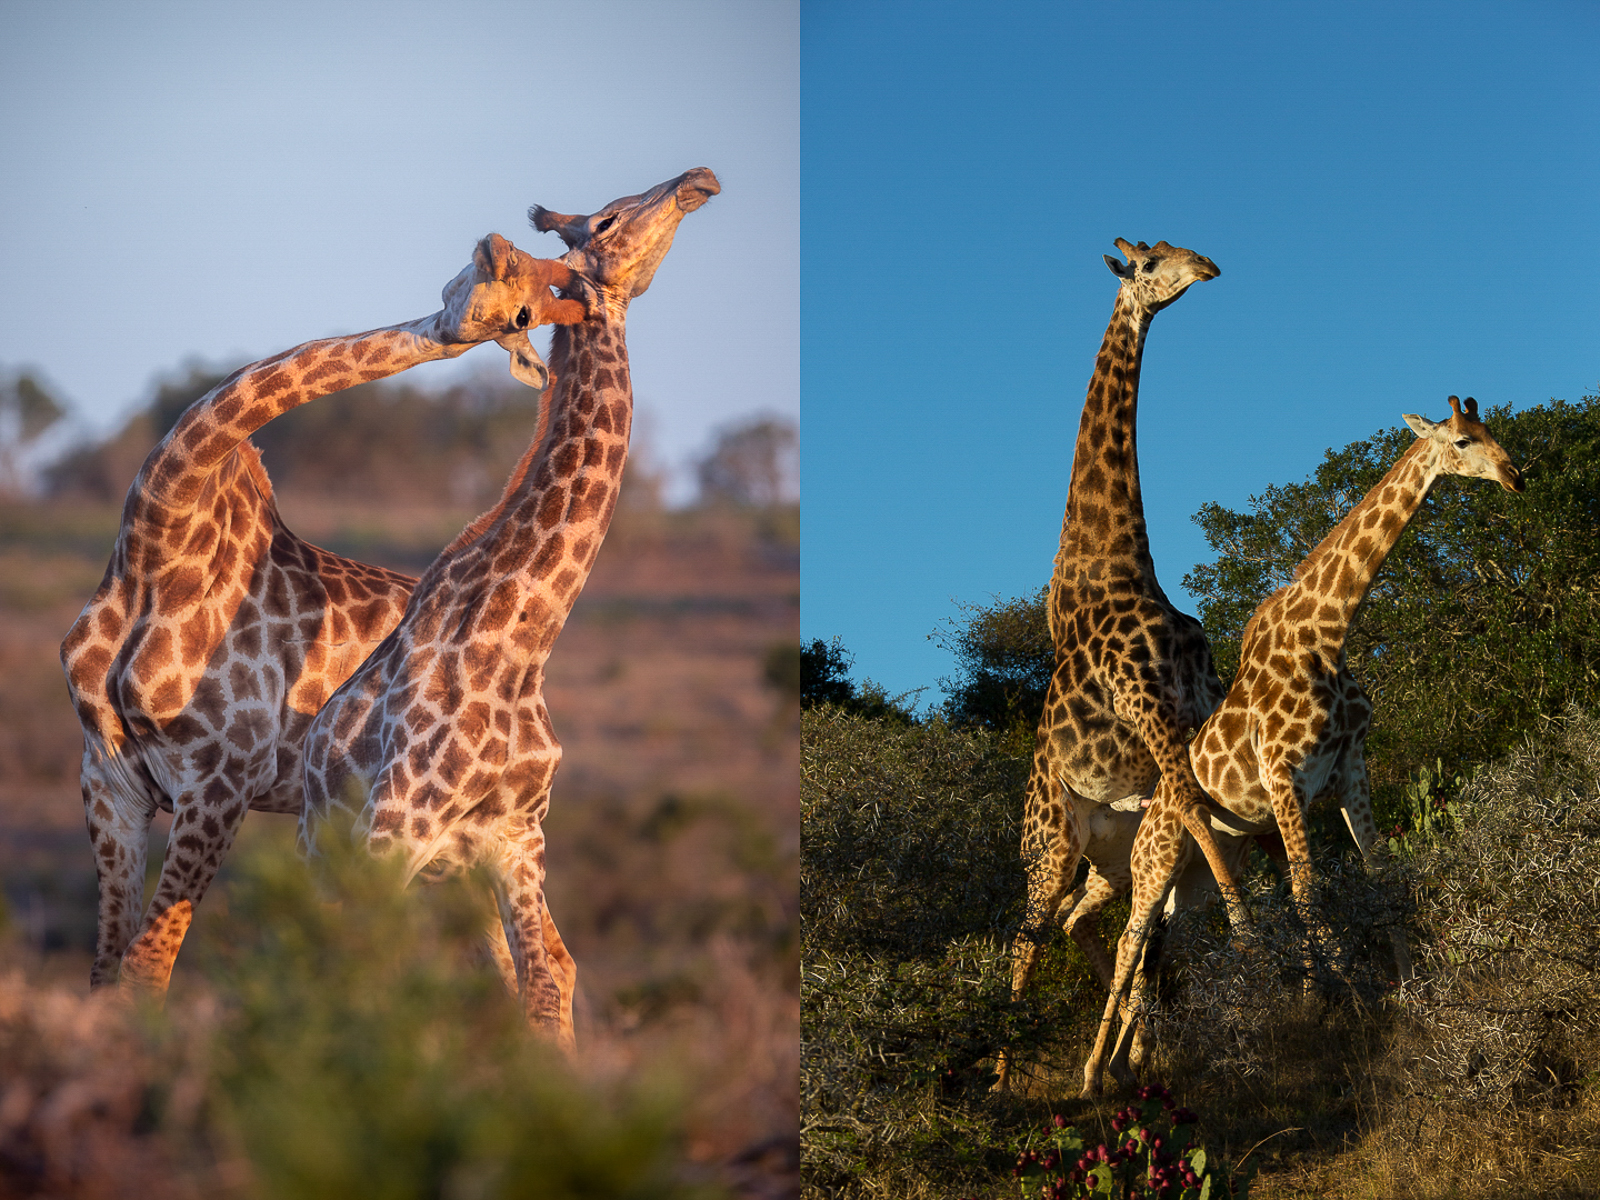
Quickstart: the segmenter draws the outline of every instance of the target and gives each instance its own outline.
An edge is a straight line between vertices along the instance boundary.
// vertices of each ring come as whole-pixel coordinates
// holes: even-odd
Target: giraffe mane
[[[478,539],[500,518],[521,486],[544,447],[549,427],[552,400],[561,380],[567,373],[570,337],[562,326],[556,326],[550,353],[550,384],[541,399],[534,434],[511,474],[497,502],[467,525],[441,552],[440,557],[451,555]]]
[[[273,486],[261,458],[260,449],[247,438],[236,447],[235,452],[241,469],[254,485],[264,501],[275,505]]]

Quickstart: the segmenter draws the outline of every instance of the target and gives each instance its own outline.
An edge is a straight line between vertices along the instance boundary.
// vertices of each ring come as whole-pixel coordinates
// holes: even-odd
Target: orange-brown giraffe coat
[[[1240,669],[1224,701],[1197,734],[1190,753],[1200,785],[1227,811],[1218,818],[1239,835],[1279,830],[1288,856],[1294,900],[1309,929],[1318,930],[1310,905],[1314,883],[1306,826],[1308,805],[1322,794],[1336,795],[1364,857],[1370,859],[1376,843],[1364,749],[1373,707],[1345,663],[1345,643],[1351,622],[1392,548],[1441,475],[1494,479],[1510,492],[1523,491],[1522,475],[1478,418],[1476,401],[1450,397],[1452,416],[1442,423],[1406,415],[1419,439],[1297,568],[1295,579],[1262,602],[1247,625],[1242,642]],[[1134,840],[1134,908],[1117,956],[1116,974],[1097,1044],[1086,1069],[1085,1090],[1097,1091],[1119,998],[1129,985],[1149,926],[1183,865],[1181,861],[1154,870],[1155,858],[1139,854],[1148,832],[1142,828]],[[1129,1005],[1110,1069],[1124,1087],[1134,1082],[1125,1062],[1130,1042]],[[1403,972],[1408,962],[1401,933],[1396,938],[1397,964]]]
[[[62,666],[86,737],[81,783],[100,888],[97,946],[90,985],[114,983],[163,994],[184,932],[248,809],[297,813],[301,804],[300,745],[314,712],[398,621],[413,581],[405,576],[344,559],[304,542],[284,526],[250,434],[285,411],[318,397],[498,338],[512,350],[521,377],[544,371],[527,345],[525,328],[552,319],[582,319],[582,306],[552,298],[547,286],[571,275],[561,264],[539,265],[495,236],[480,244],[475,262],[446,287],[444,311],[408,324],[307,343],[239,370],[188,409],[147,459],[127,494],[118,538],[103,581],[62,644]],[[157,807],[173,813],[173,825],[158,884],[146,911],[143,890],[149,826]]]
[[[1022,854],[1028,870],[1027,924],[1013,951],[1013,995],[1024,992],[1037,955],[1040,935],[1066,909],[1068,928],[1108,985],[1112,966],[1094,928],[1102,905],[1130,882],[1125,857],[1139,812],[1109,808],[1114,802],[1162,788],[1145,819],[1146,854],[1178,854],[1186,828],[1204,844],[1224,886],[1239,901],[1205,820],[1206,802],[1189,765],[1185,741],[1224,696],[1200,624],[1172,606],[1155,576],[1142,505],[1136,444],[1140,364],[1150,321],[1195,283],[1217,277],[1219,269],[1205,256],[1161,242],[1154,247],[1117,240],[1127,264],[1105,257],[1121,284],[1083,407],[1048,608],[1056,665],[1040,722],[1025,804]],[[1087,883],[1069,897],[1078,860],[1087,851],[1094,865]],[[998,1087],[1007,1083],[1007,1062],[1001,1058]]]
[[[574,967],[544,903],[544,820],[561,751],[542,694],[545,662],[595,559],[615,507],[627,452],[633,400],[623,325],[629,301],[646,289],[682,218],[721,190],[712,172],[700,168],[583,218],[532,210],[535,227],[561,233],[580,286],[592,292],[587,320],[555,331],[550,361],[556,378],[546,438],[534,440],[498,505],[467,529],[424,574],[399,625],[318,714],[307,737],[302,844],[314,850],[319,829],[336,810],[354,811],[354,827],[374,853],[403,853],[411,876],[485,862],[490,870],[501,914],[490,936],[501,971],[532,1023],[571,1049]]]

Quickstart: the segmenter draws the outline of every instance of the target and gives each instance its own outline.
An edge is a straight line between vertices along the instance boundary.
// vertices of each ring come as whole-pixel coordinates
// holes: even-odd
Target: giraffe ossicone
[[[1440,478],[1446,475],[1495,480],[1508,492],[1523,492],[1523,476],[1478,417],[1476,400],[1451,397],[1452,416],[1438,423],[1413,414],[1403,417],[1418,437],[1388,472],[1299,565],[1291,582],[1262,601],[1244,629],[1239,670],[1226,696],[1195,737],[1190,754],[1199,783],[1222,809],[1225,826],[1234,832],[1229,856],[1236,860],[1248,835],[1278,830],[1284,840],[1294,901],[1311,939],[1327,941],[1312,906],[1314,880],[1306,824],[1308,806],[1320,796],[1334,796],[1367,864],[1372,865],[1380,842],[1373,818],[1364,749],[1373,705],[1348,669],[1345,645],[1350,626],[1385,560]],[[1098,1094],[1104,1065],[1124,1088],[1137,1085],[1127,1062],[1138,999],[1134,973],[1155,915],[1185,865],[1182,857],[1148,854],[1142,827],[1133,843],[1133,909],[1118,952],[1115,976],[1096,1044],[1085,1069],[1085,1094]],[[1410,970],[1403,929],[1394,931],[1395,962],[1402,976]],[[1113,1053],[1109,1050],[1111,1027],[1120,1010],[1123,1024]],[[1313,967],[1310,940],[1306,947],[1308,978]],[[1130,986],[1136,989],[1128,1003],[1118,1004]]]
[[[585,217],[529,210],[535,229],[558,232],[569,248],[563,260],[588,298],[586,319],[556,328],[549,357],[555,382],[536,434],[496,506],[468,526],[424,573],[398,626],[318,712],[306,740],[301,843],[314,851],[321,826],[345,812],[356,835],[374,852],[404,855],[407,879],[484,863],[489,869],[500,916],[488,931],[491,953],[531,1024],[570,1050],[576,1045],[571,1013],[577,971],[545,903],[545,816],[561,751],[542,694],[545,663],[594,562],[616,506],[627,450],[633,403],[624,324],[629,301],[647,288],[681,220],[721,190],[712,172],[698,167],[639,196],[624,197]]]
[[[301,809],[300,749],[310,718],[400,619],[414,580],[340,557],[301,540],[283,524],[251,433],[299,404],[436,359],[454,357],[482,341],[516,337],[536,323],[583,320],[584,306],[548,290],[571,279],[568,266],[532,259],[495,234],[479,241],[471,265],[444,287],[442,311],[405,324],[309,342],[238,370],[186,410],[145,461],[128,492],[115,545],[102,582],[61,645],[62,668],[86,738],[81,783],[99,887],[98,928],[91,987],[119,982],[129,991],[163,996],[189,923],[249,809],[290,813]],[[143,896],[150,825],[158,808],[174,814],[165,857],[148,907]]]

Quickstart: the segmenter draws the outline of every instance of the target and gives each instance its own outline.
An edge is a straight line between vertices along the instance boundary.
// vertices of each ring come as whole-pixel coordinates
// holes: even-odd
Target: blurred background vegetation
[[[161,433],[226,372],[189,363],[153,387],[149,402],[104,442],[64,445],[65,406],[26,373],[0,374],[0,948],[0,1195],[789,1196],[798,1191],[798,516],[795,428],[760,415],[718,431],[696,465],[697,499],[685,508],[662,506],[666,473],[639,429],[608,543],[552,657],[545,691],[565,753],[547,826],[550,905],[579,968],[577,1064],[555,1060],[523,1034],[493,972],[478,960],[479,896],[469,887],[398,894],[358,862],[340,862],[320,896],[292,852],[293,821],[253,813],[187,939],[165,1015],[130,1013],[86,995],[96,890],[76,781],[82,740],[61,679],[56,647],[104,572],[128,482]],[[416,574],[499,490],[537,424],[536,394],[501,377],[478,376],[436,392],[392,381],[332,395],[267,426],[258,437],[286,522],[304,537],[342,553]],[[164,846],[165,816],[153,832],[152,867]]]
[[[1369,875],[1333,813],[1313,810],[1313,844],[1344,985],[1306,1000],[1297,953],[1302,933],[1278,869],[1256,853],[1245,880],[1259,929],[1252,955],[1234,949],[1222,914],[1208,910],[1174,921],[1154,1025],[1159,1043],[1143,1078],[1162,1082],[1201,1116],[1201,1137],[1227,1160],[1261,1166],[1252,1196],[1590,1196],[1600,1188],[1600,1058],[1591,1028],[1600,963],[1593,895],[1594,814],[1600,804],[1600,728],[1593,715],[1600,662],[1600,396],[1489,415],[1486,421],[1529,481],[1521,497],[1482,481],[1442,481],[1389,559],[1349,638],[1350,664],[1377,707],[1367,752],[1391,861]],[[815,1196],[965,1196],[1009,1193],[1017,1152],[1053,1115],[1102,1138],[1113,1107],[1076,1100],[1104,997],[1069,938],[1054,939],[1025,1001],[1010,1003],[1008,946],[1021,920],[1023,877],[1017,851],[1022,792],[1053,657],[1041,592],[964,608],[934,635],[957,659],[935,706],[851,678],[848,647],[819,640],[801,648],[802,778],[803,1181]],[[1219,557],[1187,575],[1226,683],[1246,619],[1413,440],[1398,427],[1330,453],[1311,479],[1270,489],[1239,513],[1208,504],[1196,517]],[[1397,987],[1384,931],[1406,923],[1420,978]],[[988,1092],[996,1051],[1007,1045],[1019,1064],[1020,1083],[1004,1096]],[[1112,906],[1101,929],[1121,932],[1126,903]]]

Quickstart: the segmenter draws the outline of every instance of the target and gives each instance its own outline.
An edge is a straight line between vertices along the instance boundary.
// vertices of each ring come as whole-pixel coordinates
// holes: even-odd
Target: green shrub
[[[529,1033],[493,969],[475,959],[492,914],[481,879],[400,890],[394,864],[374,862],[360,852],[332,849],[321,864],[326,900],[319,898],[305,867],[288,849],[263,851],[240,859],[210,937],[210,971],[226,1000],[212,1053],[215,1114],[222,1130],[243,1144],[263,1195],[307,1197],[655,1197],[705,1194],[684,1182],[676,1152],[672,1096],[663,1081],[646,1079],[606,1096],[575,1080],[559,1052]]]
[[[1025,880],[1018,852],[1020,798],[1029,762],[1003,752],[994,733],[954,728],[938,718],[921,723],[876,720],[823,703],[802,714],[802,1144],[807,1185],[828,1196],[889,1189],[901,1195],[945,1194],[962,1179],[986,1180],[1002,1167],[1003,1117],[987,1100],[994,1055],[1005,1046],[1026,1063],[1068,1034],[1081,1035],[1083,1015],[1098,1008],[1096,990],[1086,965],[1048,952],[1026,1003],[1011,1004],[1008,944],[1021,917]]]

